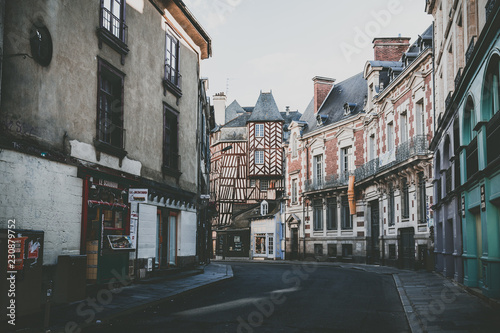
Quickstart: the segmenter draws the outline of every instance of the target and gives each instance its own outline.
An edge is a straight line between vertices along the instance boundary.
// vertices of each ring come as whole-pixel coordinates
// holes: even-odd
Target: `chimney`
[[[214,112],[215,118],[215,122],[219,125],[223,125],[225,122],[225,116],[226,102],[227,98],[224,92],[219,92],[221,93],[216,93],[213,97]]]
[[[317,113],[318,110],[321,105],[334,85],[335,79],[331,78],[316,76],[312,79],[314,83],[314,113]]]
[[[373,39],[374,57],[374,61],[400,61],[403,53],[407,51],[410,45],[409,43],[410,39],[409,37],[402,37],[387,37],[375,38]]]
[[[286,106],[286,115],[288,116],[289,115],[290,107],[288,106]]]

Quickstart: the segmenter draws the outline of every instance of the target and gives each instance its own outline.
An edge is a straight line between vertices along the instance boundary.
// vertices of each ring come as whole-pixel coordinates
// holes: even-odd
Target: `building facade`
[[[43,252],[44,280],[53,280],[61,256],[87,256],[82,272],[84,283],[103,283],[119,276],[144,277],[147,271],[191,264],[196,261],[197,224],[199,205],[199,193],[204,191],[200,172],[206,176],[208,168],[201,163],[202,156],[207,161],[207,138],[210,110],[200,98],[202,90],[199,74],[200,62],[211,55],[211,39],[181,1],[172,0],[128,3],[124,0],[75,2],[70,5],[59,0],[41,2],[19,1],[5,3],[3,61],[0,120],[2,125],[0,163],[2,195],[0,202],[0,226],[5,229],[8,220],[15,220],[15,229],[44,231]]]
[[[500,242],[498,209],[500,193],[497,185],[500,178],[498,165],[499,115],[498,108],[499,92],[500,18],[498,1],[426,1],[426,11],[433,16],[435,28],[436,90],[436,112],[437,116],[436,135],[431,146],[435,153],[434,181],[436,220],[436,244],[437,270],[470,287],[478,287],[488,297],[500,298]]]
[[[290,143],[287,147],[287,182],[286,239],[287,257],[294,258],[314,257],[320,260],[338,260],[390,264],[406,267],[424,266],[431,245],[429,237],[431,220],[429,205],[432,201],[432,184],[429,178],[433,158],[426,146],[432,137],[433,111],[432,88],[432,29],[428,28],[410,47],[409,38],[376,38],[374,42],[375,60],[367,62],[363,72],[339,83],[332,79],[321,77],[314,77],[314,97],[302,118],[291,125]]]
[[[237,101],[233,101],[229,106],[225,107],[225,94],[217,94],[214,98],[215,113],[224,124],[213,131],[211,138],[211,200],[217,209],[213,222],[213,245],[216,257],[251,257],[255,254],[262,255],[262,249],[266,249],[266,254],[271,258],[281,258],[282,249],[281,234],[281,216],[282,212],[280,202],[282,198],[284,186],[283,171],[283,153],[284,127],[294,119],[300,118],[300,113],[287,111],[280,112],[271,93],[261,93],[254,107],[241,107]],[[264,244],[271,244],[272,248],[263,244],[260,238],[257,240],[252,225],[262,224],[264,218],[268,225]],[[267,208],[263,214],[253,214],[256,209],[265,201]],[[260,222],[251,222],[257,218]],[[277,228],[277,232],[268,231]],[[256,242],[259,242],[259,247],[255,247]]]

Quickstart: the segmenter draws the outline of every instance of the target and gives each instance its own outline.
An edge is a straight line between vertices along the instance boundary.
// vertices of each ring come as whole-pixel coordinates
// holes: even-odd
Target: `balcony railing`
[[[355,174],[351,172],[345,172],[336,175],[332,175],[318,179],[307,179],[305,182],[305,191],[308,192],[315,191],[343,186],[348,186],[349,176]]]
[[[472,54],[474,49],[475,37],[476,36],[473,36],[470,42],[465,55],[466,61],[466,63],[470,61],[469,60]]]
[[[454,92],[450,91],[447,96],[445,100],[445,109],[447,110],[451,102],[453,93]]]
[[[376,174],[382,171],[386,170],[395,165],[405,161],[414,156],[428,154],[428,140],[426,135],[418,135],[413,137],[407,141],[402,143],[395,148],[394,156],[389,158],[376,158],[359,167],[357,167],[355,171],[356,181],[360,181]]]
[[[455,90],[457,90],[462,76],[462,72],[463,68],[461,67],[460,67],[456,75],[454,83],[455,85]]]

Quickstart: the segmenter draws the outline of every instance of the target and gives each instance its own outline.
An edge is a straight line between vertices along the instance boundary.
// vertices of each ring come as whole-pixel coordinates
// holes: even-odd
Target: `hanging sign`
[[[136,202],[146,203],[148,199],[148,189],[134,189],[130,188],[129,191],[129,203]]]
[[[481,207],[481,211],[485,211],[486,209],[485,192],[485,186],[483,183],[480,187],[480,191]]]

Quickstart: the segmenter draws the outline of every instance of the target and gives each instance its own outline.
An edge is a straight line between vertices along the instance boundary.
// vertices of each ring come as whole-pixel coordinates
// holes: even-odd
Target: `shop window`
[[[342,244],[342,256],[344,257],[348,257],[352,256],[352,251],[353,245],[351,244]]]
[[[327,229],[330,230],[336,230],[337,228],[337,201],[335,197],[331,198],[327,198]]]
[[[316,256],[322,256],[323,254],[323,244],[314,244],[314,252]]]
[[[98,75],[97,116],[96,127],[97,135],[94,143],[97,149],[121,158],[125,156],[124,145],[123,107],[124,93],[123,87],[124,81],[124,74],[102,59],[98,58]]]
[[[256,234],[255,237],[255,254],[266,254],[266,234]]]

